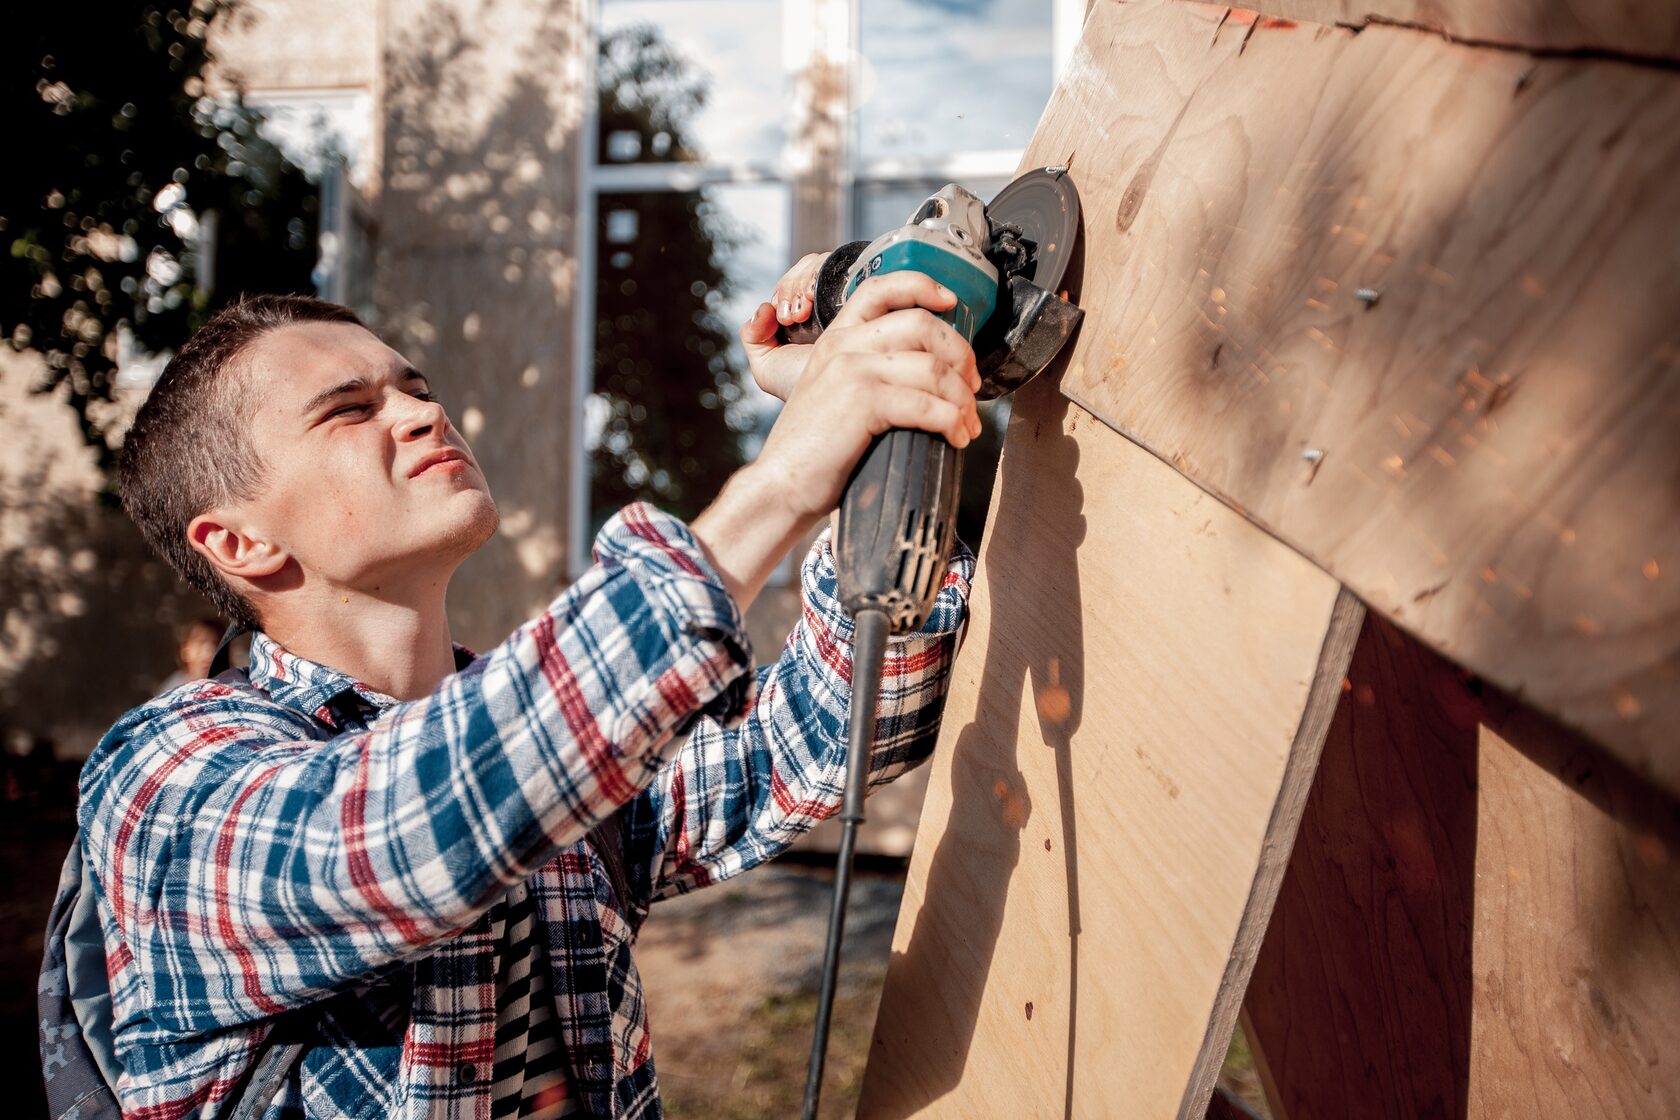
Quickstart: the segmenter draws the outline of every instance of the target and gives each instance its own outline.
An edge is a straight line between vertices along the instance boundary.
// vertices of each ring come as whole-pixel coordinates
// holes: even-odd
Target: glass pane
[[[602,193],[598,199],[594,388],[588,412],[592,531],[625,503],[643,498],[691,519],[714,497],[730,473],[755,454],[779,404],[753,385],[736,329],[769,294],[788,263],[789,196],[782,185],[719,185],[686,192]]]
[[[602,0],[598,82],[600,95],[598,161],[603,164],[626,163],[775,161],[781,154],[787,78],[782,58],[781,0]]]
[[[1052,4],[1046,0],[860,0],[860,49],[865,61],[855,87],[859,107],[857,152],[865,164],[884,159],[926,161],[967,150],[1024,149],[1052,89]]]

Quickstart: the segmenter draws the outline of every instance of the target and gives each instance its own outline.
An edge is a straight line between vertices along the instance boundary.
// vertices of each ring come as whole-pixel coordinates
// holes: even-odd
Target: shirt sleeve
[[[749,715],[736,725],[710,718],[697,722],[685,746],[626,811],[626,843],[634,888],[642,904],[720,881],[770,859],[837,810],[843,798],[848,714],[851,700],[852,622],[840,606],[832,550],[825,532],[802,565],[802,613],[777,662],[761,671],[757,700]],[[956,647],[965,622],[975,558],[959,542],[928,620],[920,631],[891,639],[886,650],[869,784],[873,790],[924,761],[933,750]]]
[[[114,991],[123,975],[139,978],[149,1015],[167,1030],[187,1034],[270,1016],[377,975],[469,923],[500,895],[642,791],[698,717],[735,722],[749,709],[755,684],[741,614],[684,524],[641,504],[623,509],[598,535],[594,567],[546,611],[425,698],[391,707],[367,730],[324,740],[299,716],[252,689],[214,682],[130,713],[110,731],[83,772],[80,822],[106,914]]]

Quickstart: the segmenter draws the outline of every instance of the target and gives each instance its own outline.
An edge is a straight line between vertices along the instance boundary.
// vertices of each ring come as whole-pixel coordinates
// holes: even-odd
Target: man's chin
[[[487,492],[475,491],[457,495],[450,505],[451,523],[441,534],[435,546],[439,551],[452,554],[458,559],[464,559],[484,545],[495,533],[499,525],[499,509]]]

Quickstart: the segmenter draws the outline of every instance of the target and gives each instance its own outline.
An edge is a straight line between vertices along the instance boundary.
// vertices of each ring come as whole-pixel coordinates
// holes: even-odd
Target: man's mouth
[[[456,450],[446,448],[429,453],[420,459],[410,472],[408,477],[413,478],[432,468],[451,463],[459,463],[465,466],[469,462],[464,454]]]

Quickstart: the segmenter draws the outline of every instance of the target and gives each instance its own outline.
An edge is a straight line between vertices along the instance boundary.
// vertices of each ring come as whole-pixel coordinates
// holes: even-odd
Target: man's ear
[[[225,511],[211,510],[192,519],[186,530],[191,547],[205,557],[220,574],[256,581],[275,574],[283,568],[290,558],[287,550],[277,543],[266,539],[260,532],[254,533]]]

